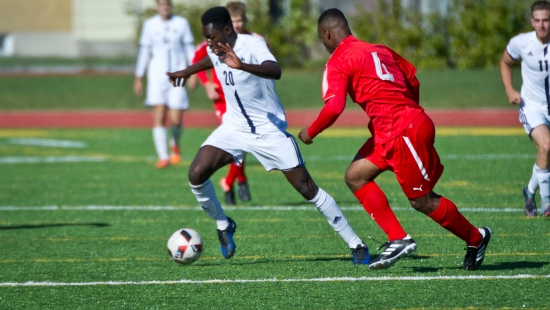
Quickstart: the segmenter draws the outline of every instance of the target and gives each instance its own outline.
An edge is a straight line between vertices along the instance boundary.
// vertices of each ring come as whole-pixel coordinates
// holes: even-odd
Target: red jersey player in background
[[[225,194],[225,202],[230,205],[235,205],[236,201],[233,186],[236,178],[239,198],[243,201],[249,201],[251,197],[247,180],[244,170],[245,161],[240,166],[235,163],[231,163],[228,173],[225,177],[220,180],[220,184]],[[224,94],[220,82],[212,70],[200,72],[196,75],[205,89],[207,97],[214,102],[214,107],[215,113],[219,120],[222,121],[222,117],[226,110],[226,103]],[[258,34],[250,32],[246,29],[247,18],[246,17],[246,5],[242,2],[228,2],[226,6],[230,14],[233,27],[237,34],[247,34],[260,37]],[[193,63],[195,63],[207,56],[207,43],[204,41],[196,47]],[[188,82],[188,86],[193,90],[196,86],[197,82],[194,76]]]
[[[416,68],[406,60],[386,46],[371,44],[357,39],[353,36],[343,13],[336,9],[330,9],[322,13],[318,21],[318,34],[323,44],[331,55],[326,65],[323,80],[323,98],[326,104],[310,127],[301,130],[298,137],[306,144],[311,144],[313,139],[325,129],[332,125],[345,108],[347,94],[365,111],[370,120],[368,127],[372,135],[359,150],[346,172],[345,179],[347,185],[365,209],[388,237],[387,246],[383,253],[369,264],[370,269],[383,269],[391,267],[399,259],[416,250],[416,243],[405,231],[394,214],[385,195],[373,180],[384,171],[389,170],[393,172],[414,209],[427,215],[444,228],[466,242],[467,250],[463,264],[464,270],[474,270],[481,265],[491,234],[489,227],[476,228],[460,213],[453,202],[432,191],[444,170],[435,148],[435,126],[419,103],[419,82],[416,77]]]

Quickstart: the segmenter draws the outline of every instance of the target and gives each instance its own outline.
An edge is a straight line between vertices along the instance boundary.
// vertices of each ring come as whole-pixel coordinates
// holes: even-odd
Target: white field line
[[[12,138],[8,139],[8,143],[21,145],[32,146],[52,147],[71,148],[86,148],[88,144],[80,141],[64,140],[48,139],[32,138]]]
[[[267,279],[233,279],[187,280],[186,279],[178,280],[154,281],[116,281],[94,282],[36,282],[32,281],[26,282],[0,282],[0,287],[20,287],[24,286],[28,287],[32,286],[36,287],[53,286],[99,286],[146,285],[162,285],[185,284],[207,284],[230,283],[277,283],[300,282],[345,282],[368,281],[423,281],[446,280],[497,280],[520,279],[549,279],[550,275],[531,275],[521,274],[519,275],[496,275],[492,276],[488,275],[452,276],[421,276],[399,277],[342,277],[290,279],[279,279],[275,278]]]
[[[120,210],[139,211],[202,211],[201,207],[177,206],[99,206],[95,205],[83,206],[57,206],[54,205],[50,206],[0,206],[0,211],[60,211],[64,210],[77,211],[116,211]],[[223,210],[238,211],[316,211],[317,209],[313,206],[247,206],[231,207],[227,206]],[[460,212],[495,213],[516,213],[523,212],[523,209],[519,208],[460,208]],[[343,210],[354,211],[363,211],[364,209],[360,206],[353,206],[351,207],[339,207]],[[391,207],[395,211],[415,211],[410,207]]]
[[[0,164],[22,164],[45,163],[74,162],[101,162],[115,159],[102,156],[51,156],[47,157],[43,156],[8,156],[4,157],[0,157]],[[452,160],[492,160],[527,159],[531,159],[535,158],[535,154],[462,154],[458,155],[454,154],[446,154],[439,156],[443,159]],[[350,161],[353,159],[353,155],[348,156],[331,156],[327,157],[319,156],[304,156],[305,161]],[[139,160],[149,160],[154,159],[153,157],[140,157]],[[251,158],[252,161],[258,161],[254,158]],[[184,159],[192,160],[192,158],[190,157]]]

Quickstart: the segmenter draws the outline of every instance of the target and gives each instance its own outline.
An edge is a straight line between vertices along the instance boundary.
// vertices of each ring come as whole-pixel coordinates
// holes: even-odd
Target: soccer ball
[[[175,262],[182,264],[190,264],[198,260],[202,253],[203,247],[202,241],[200,235],[195,231],[191,229],[187,228],[183,228],[176,231],[172,234],[168,240],[167,245],[168,252]]]

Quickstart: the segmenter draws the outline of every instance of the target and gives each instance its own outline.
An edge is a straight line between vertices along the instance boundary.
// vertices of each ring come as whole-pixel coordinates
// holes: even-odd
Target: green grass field
[[[44,76],[0,76],[0,110],[73,109],[145,109],[142,98],[136,98],[132,92],[133,77],[129,75],[100,75],[66,76],[49,75]],[[427,108],[516,108],[508,103],[497,68],[488,70],[477,70],[419,71],[418,76],[421,83],[421,105]],[[282,78],[277,84],[277,90],[281,101],[286,109],[320,109],[323,104],[321,96],[322,67],[318,70],[284,70]],[[206,98],[203,88],[189,92],[191,109],[212,110],[212,103]],[[515,79],[517,90],[521,84],[521,77],[519,70],[515,70]],[[359,109],[358,106],[348,101],[348,108]]]
[[[228,261],[221,256],[214,224],[197,205],[187,183],[187,167],[210,130],[187,129],[183,135],[183,163],[164,170],[156,170],[150,130],[97,129],[59,130],[34,129],[0,130],[0,309],[68,309],[243,309],[422,309],[427,308],[450,309],[546,309],[550,303],[550,252],[549,247],[550,221],[542,218],[527,219],[523,216],[521,190],[530,175],[534,159],[534,148],[520,128],[467,129],[439,128],[436,143],[446,170],[435,191],[452,199],[475,225],[490,227],[494,234],[484,263],[478,271],[468,272],[461,270],[464,244],[425,216],[412,210],[391,173],[382,174],[378,180],[404,227],[417,241],[418,251],[388,270],[376,271],[351,265],[349,250],[313,206],[305,202],[286,182],[280,172],[266,172],[252,156],[247,167],[253,200],[225,210],[239,224],[235,239],[238,247],[236,255]],[[300,145],[309,170],[316,182],[335,198],[357,233],[367,242],[374,257],[380,253],[376,240],[384,240],[384,235],[358,204],[343,182],[343,174],[352,156],[367,137],[364,129],[337,128],[326,131],[310,146]],[[165,248],[168,236],[180,227],[192,227],[202,235],[205,251],[200,260],[187,267],[170,261]],[[226,169],[212,177],[216,184]]]

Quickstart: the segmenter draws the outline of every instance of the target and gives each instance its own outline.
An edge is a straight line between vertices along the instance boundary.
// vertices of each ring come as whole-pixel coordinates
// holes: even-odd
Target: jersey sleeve
[[[195,50],[194,43],[194,39],[193,35],[191,31],[190,25],[187,19],[183,19],[184,27],[184,33],[182,39],[182,45],[183,45],[186,57],[187,63],[189,66],[193,63],[192,61],[194,57]]]
[[[521,41],[520,36],[514,36],[509,42],[506,48],[506,50],[509,55],[512,59],[517,60],[521,58]]]
[[[308,131],[308,136],[312,139],[329,127],[335,122],[345,109],[346,103],[346,97],[334,96],[336,97],[332,97],[328,100],[315,121],[309,126]]]
[[[150,58],[152,43],[151,38],[148,32],[147,22],[143,25],[140,37],[139,46],[140,44],[137,60],[135,74],[136,77],[141,77],[145,74]]]
[[[205,42],[203,42],[196,48],[195,53],[193,60],[193,64],[196,63],[204,58],[204,57],[208,57],[207,50],[207,46]],[[209,82],[209,79],[207,74],[206,71],[201,71],[197,73],[197,76],[202,84],[204,85],[205,83]]]
[[[346,98],[347,94],[347,88],[351,77],[346,73],[342,65],[339,61],[332,61],[330,59],[325,68],[323,76],[322,91],[323,99],[325,102],[331,98],[337,96]]]
[[[254,60],[253,64],[261,64],[266,61],[270,61],[277,62],[276,58],[273,55],[270,51],[265,40],[260,38],[259,37],[257,41],[252,47]]]

